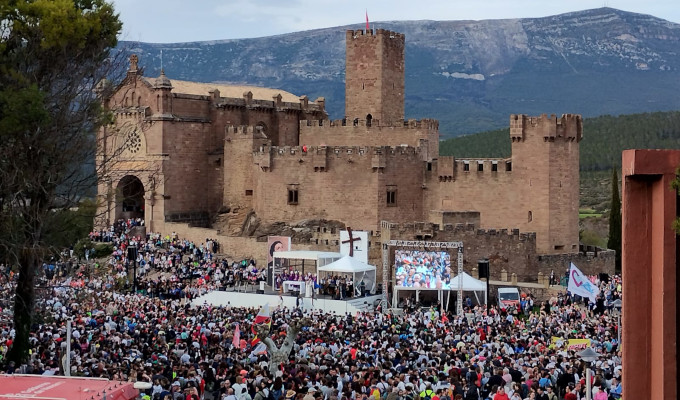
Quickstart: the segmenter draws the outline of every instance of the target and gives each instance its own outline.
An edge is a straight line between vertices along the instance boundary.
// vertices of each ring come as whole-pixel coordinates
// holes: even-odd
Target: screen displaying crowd
[[[440,252],[413,250],[395,250],[396,287],[442,289],[447,290],[451,288],[451,274],[450,255],[446,252]]]

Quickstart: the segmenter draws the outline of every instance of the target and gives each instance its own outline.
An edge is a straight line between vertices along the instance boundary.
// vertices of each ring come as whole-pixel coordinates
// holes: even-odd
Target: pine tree
[[[617,272],[621,270],[621,245],[622,231],[621,208],[621,203],[618,184],[618,177],[617,170],[613,168],[612,179],[612,193],[609,220],[609,234],[607,246],[608,248],[616,251],[615,266]]]

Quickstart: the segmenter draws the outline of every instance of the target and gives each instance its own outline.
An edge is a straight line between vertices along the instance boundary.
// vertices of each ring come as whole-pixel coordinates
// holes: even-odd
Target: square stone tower
[[[345,106],[345,113],[348,120],[366,120],[368,125],[373,120],[378,120],[381,125],[388,125],[404,119],[404,58],[405,36],[400,33],[379,29],[377,31],[369,30],[346,31],[346,72],[345,83],[346,87]]]
[[[565,114],[560,117],[544,114],[538,117],[531,117],[524,115],[510,115],[510,134],[512,142],[512,152],[511,167],[514,179],[512,188],[508,188],[506,194],[515,200],[515,208],[505,216],[497,215],[496,221],[513,221],[513,225],[524,231],[537,232],[537,250],[545,254],[555,254],[579,252],[579,229],[578,210],[580,190],[579,169],[579,143],[583,137],[583,128],[581,115]]]

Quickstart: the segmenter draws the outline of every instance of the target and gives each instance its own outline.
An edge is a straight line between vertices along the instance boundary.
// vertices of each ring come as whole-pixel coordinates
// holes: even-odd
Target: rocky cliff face
[[[457,135],[506,126],[510,113],[579,113],[585,116],[680,109],[680,25],[647,15],[635,14],[609,8],[602,8],[544,18],[526,19],[470,21],[411,21],[377,22],[374,27],[406,33],[406,117],[411,118],[439,118],[442,135]],[[244,83],[278,88],[309,97],[324,96],[331,118],[341,118],[344,112],[344,41],[346,29],[361,29],[359,25],[316,30],[262,38],[174,44],[122,43],[126,50],[139,54],[147,76],[158,76],[162,49],[165,72],[170,78],[208,82]]]

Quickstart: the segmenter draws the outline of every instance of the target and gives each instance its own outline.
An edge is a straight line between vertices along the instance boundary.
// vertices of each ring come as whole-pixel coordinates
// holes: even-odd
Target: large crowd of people
[[[603,300],[593,303],[559,292],[545,302],[522,301],[523,311],[514,315],[498,309],[465,303],[465,315],[457,316],[439,309],[411,306],[399,313],[360,312],[355,315],[338,315],[308,308],[279,308],[272,311],[270,337],[280,345],[291,320],[306,316],[311,322],[301,330],[287,362],[272,366],[266,352],[257,344],[251,329],[259,310],[254,308],[214,307],[208,304],[193,306],[190,300],[210,290],[222,288],[243,278],[257,267],[248,260],[237,262],[217,257],[218,242],[211,240],[198,244],[170,235],[150,234],[143,238],[112,230],[92,236],[112,243],[115,249],[108,261],[99,264],[102,274],[80,266],[67,273],[43,278],[38,306],[42,312],[32,328],[30,361],[22,366],[3,362],[15,333],[7,313],[14,288],[13,276],[3,274],[1,287],[0,352],[6,373],[63,374],[67,319],[73,320],[70,348],[70,375],[150,382],[153,387],[142,395],[149,399],[286,400],[426,400],[585,399],[585,363],[577,356],[585,341],[601,355],[591,365],[593,399],[621,399],[621,356],[618,339],[618,320],[610,306],[621,294],[621,279],[615,275],[605,282],[593,277]],[[119,285],[125,275],[129,246],[137,248],[135,257],[139,270],[135,293]]]

